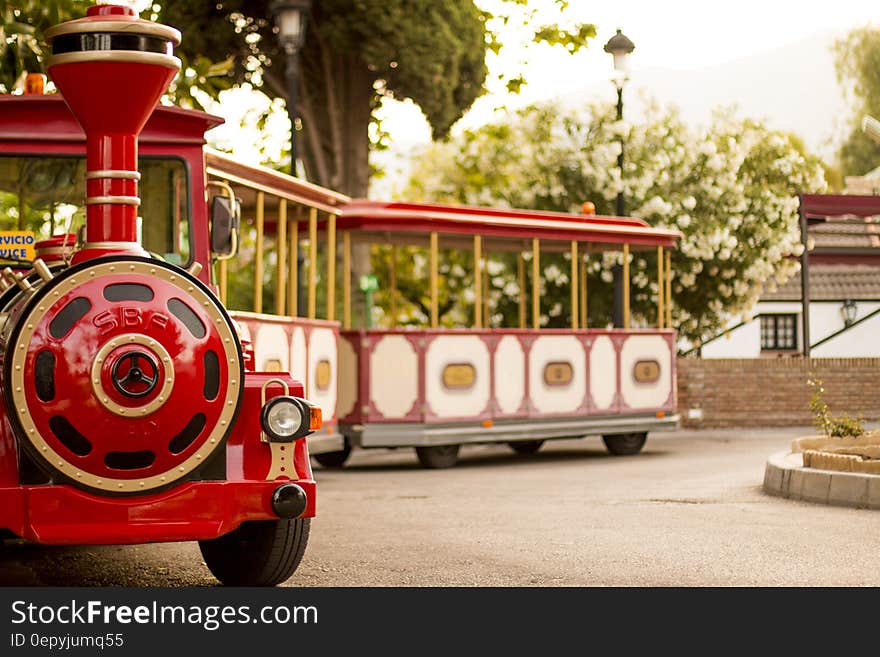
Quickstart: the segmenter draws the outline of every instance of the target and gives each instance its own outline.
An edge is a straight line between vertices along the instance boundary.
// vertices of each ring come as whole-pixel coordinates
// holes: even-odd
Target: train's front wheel
[[[606,447],[611,454],[620,456],[637,454],[642,450],[647,438],[647,432],[636,433],[605,435],[602,437]]]
[[[445,445],[441,446],[416,447],[416,454],[421,465],[426,468],[433,469],[440,469],[454,466],[457,462],[460,445]]]
[[[252,521],[243,523],[238,529],[216,539],[198,542],[206,564],[214,576],[222,583],[229,586],[275,586],[290,578],[302,559],[308,539],[310,524],[310,518],[272,521]]]

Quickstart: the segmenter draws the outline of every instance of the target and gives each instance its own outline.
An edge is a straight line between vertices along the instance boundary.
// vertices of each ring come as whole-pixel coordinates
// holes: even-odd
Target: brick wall
[[[861,416],[868,421],[880,420],[880,358],[790,358],[720,359],[681,358],[677,360],[678,385],[678,404],[683,426],[693,428],[704,427],[750,427],[796,425],[811,425],[813,418],[808,406],[813,389],[806,384],[812,373],[824,382],[824,398],[833,415]],[[692,417],[697,408],[702,412],[702,418]]]

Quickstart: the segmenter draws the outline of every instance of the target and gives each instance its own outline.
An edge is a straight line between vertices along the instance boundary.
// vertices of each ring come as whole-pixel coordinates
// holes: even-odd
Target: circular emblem
[[[119,357],[112,366],[111,377],[113,385],[120,393],[129,398],[138,399],[146,396],[157,387],[159,376],[159,367],[157,362],[147,353],[143,351],[131,351]]]

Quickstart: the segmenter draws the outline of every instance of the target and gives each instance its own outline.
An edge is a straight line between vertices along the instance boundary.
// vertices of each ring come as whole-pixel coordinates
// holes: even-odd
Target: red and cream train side
[[[446,205],[354,200],[279,173],[233,161],[227,156],[208,152],[208,173],[214,181],[232,184],[248,216],[256,262],[251,307],[233,311],[254,342],[258,366],[303,372],[308,397],[320,405],[330,423],[313,458],[326,467],[343,466],[353,448],[413,448],[425,467],[447,467],[456,461],[461,444],[504,442],[521,454],[538,450],[545,439],[600,435],[614,455],[640,452],[649,431],[676,428],[676,334],[670,327],[670,252],[680,235],[674,231],[653,228],[636,218]],[[391,324],[378,329],[353,327],[353,252],[375,245],[420,247],[430,266],[421,281],[433,307],[424,326],[396,328],[394,307],[385,309]],[[627,319],[621,328],[587,327],[586,258],[607,250],[657,253],[657,328],[631,328]],[[439,249],[473,252],[475,309],[470,326],[441,329],[437,311]],[[489,328],[486,254],[493,252],[519,253],[520,325]],[[541,326],[541,252],[566,252],[571,266],[571,328],[546,330]],[[297,318],[297,281],[306,272],[306,319]],[[394,265],[383,284],[394,300]],[[264,308],[263,295],[275,291],[272,315]],[[300,272],[293,254],[307,252],[307,266]],[[530,255],[531,291],[526,284],[524,252]]]

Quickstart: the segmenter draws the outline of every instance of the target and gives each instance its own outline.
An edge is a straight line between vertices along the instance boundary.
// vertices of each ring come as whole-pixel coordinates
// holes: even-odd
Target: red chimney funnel
[[[87,143],[86,203],[87,209],[85,248],[74,256],[74,262],[98,255],[121,251],[145,253],[137,242],[137,208],[140,203],[137,183],[140,177],[137,167],[138,136],[161,97],[180,68],[180,62],[173,54],[173,46],[180,42],[180,34],[176,29],[138,18],[131,8],[114,5],[99,5],[89,9],[87,17],[63,23],[48,29],[45,36],[53,48],[47,71],[85,132]]]

